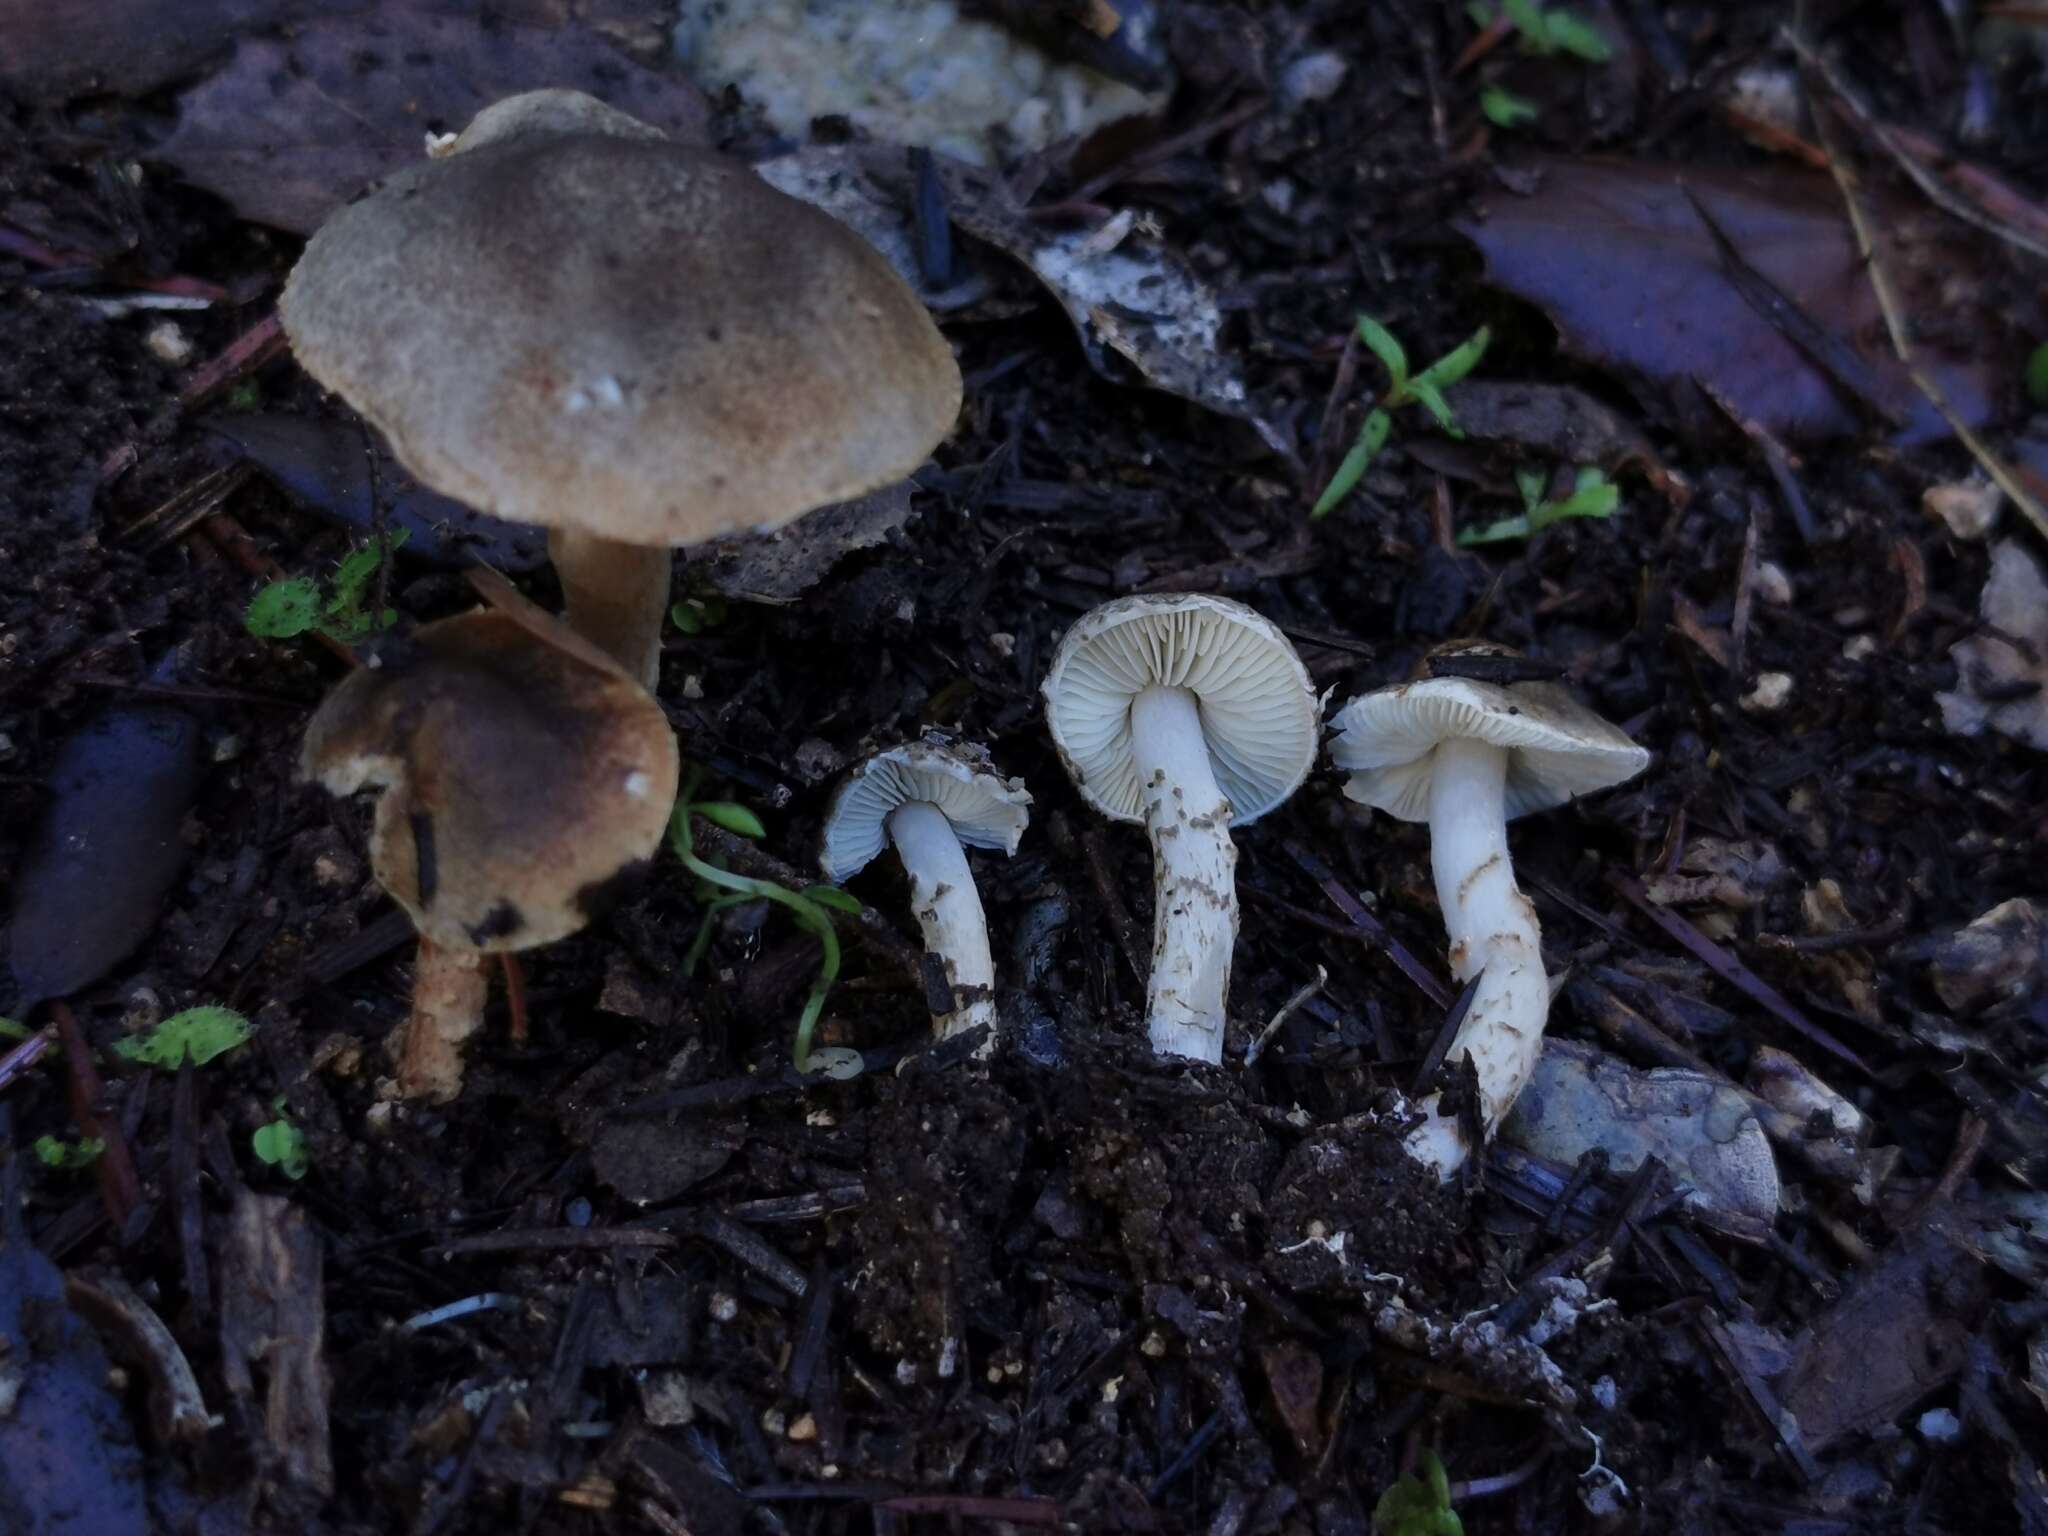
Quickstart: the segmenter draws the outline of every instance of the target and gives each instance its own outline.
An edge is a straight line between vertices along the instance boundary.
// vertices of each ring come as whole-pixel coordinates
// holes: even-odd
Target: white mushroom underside
[[[1144,611],[1088,635],[1066,653],[1047,686],[1049,724],[1087,798],[1106,813],[1129,821],[1141,817],[1144,776],[1126,739],[1133,699],[1148,687],[1184,690],[1198,697],[1201,724],[1214,777],[1242,826],[1286,799],[1305,774],[1316,730],[1314,699],[1298,656],[1270,623],[1233,607],[1228,612],[1200,606]]]
[[[1195,696],[1184,688],[1152,687],[1140,691],[1129,707],[1132,753],[1144,795],[1145,821],[1154,851],[1155,889],[1154,941],[1147,1007],[1149,1039],[1155,1051],[1213,1063],[1221,1061],[1227,993],[1239,918],[1234,886],[1235,848],[1230,838],[1231,806],[1210,767],[1211,758]]]
[[[1469,1055],[1477,1077],[1484,1133],[1491,1136],[1535,1070],[1550,1002],[1535,911],[1515,882],[1505,834],[1508,751],[1484,741],[1456,737],[1435,746],[1428,801],[1433,876],[1448,935],[1450,966],[1459,984],[1482,977],[1445,1059],[1454,1064]],[[1437,1096],[1423,1102],[1431,1118],[1409,1138],[1410,1151],[1448,1177],[1468,1155],[1454,1121],[1436,1114]]]
[[[985,914],[960,841],[948,816],[935,804],[919,801],[899,805],[887,818],[888,835],[899,856],[911,886],[913,907],[928,953],[939,959],[958,1008],[934,1018],[934,1033],[942,1039],[985,1024],[991,1031],[987,1045],[993,1045],[995,1018],[993,998],[994,973]]]
[[[1014,853],[1029,820],[1030,796],[1020,780],[1006,780],[964,748],[920,742],[877,755],[865,764],[843,785],[830,815],[820,864],[828,880],[842,883],[880,854],[886,841],[886,820],[898,806],[920,801],[937,807],[951,824],[960,845]]]

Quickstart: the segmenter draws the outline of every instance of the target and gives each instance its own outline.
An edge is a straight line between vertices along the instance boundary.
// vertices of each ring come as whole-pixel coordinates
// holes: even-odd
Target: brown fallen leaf
[[[1777,1388],[1782,1406],[1795,1415],[1806,1447],[1817,1455],[1846,1436],[1878,1429],[1954,1379],[1964,1366],[1970,1330],[1985,1301],[1983,1277],[1975,1260],[1935,1232],[1929,1230],[1907,1240],[1861,1277],[1855,1288],[1794,1342],[1794,1361]]]
[[[422,157],[426,133],[459,129],[483,107],[506,95],[547,85],[580,89],[688,143],[704,143],[708,106],[695,86],[630,61],[601,35],[575,20],[556,28],[484,20],[477,12],[445,12],[427,0],[383,0],[361,11],[312,21],[286,39],[252,38],[241,41],[232,63],[182,96],[178,127],[154,153],[190,181],[228,200],[244,218],[300,233],[311,233],[332,209],[382,175]]]
[[[97,0],[79,4],[51,3],[47,0],[0,0],[0,86],[32,102],[47,103],[95,91],[139,96],[193,72],[213,55],[224,54],[237,38],[287,22],[312,10],[311,0]]]
[[[1694,201],[1709,209],[1738,257],[1862,364],[1872,395],[1900,403],[1908,442],[1943,437],[1947,428],[1890,352],[1878,307],[1831,179],[1781,166],[1753,173],[1618,161],[1542,159],[1528,164],[1538,184],[1532,195],[1494,195],[1456,226],[1484,253],[1492,281],[1543,308],[1556,323],[1565,348],[1597,364],[1681,390],[1695,379],[1734,400],[1772,433],[1809,440],[1857,432],[1865,418],[1823,369],[1743,297]],[[1944,330],[1972,338],[1968,350],[1943,351],[1938,334],[1924,342],[1922,360],[1964,420],[1975,426],[1989,418],[2000,375],[1999,348],[1983,340],[2004,334],[1993,315],[1967,325],[1970,259],[1925,212],[1899,213],[1886,224],[1891,268],[1912,278],[1913,312],[1942,316]]]

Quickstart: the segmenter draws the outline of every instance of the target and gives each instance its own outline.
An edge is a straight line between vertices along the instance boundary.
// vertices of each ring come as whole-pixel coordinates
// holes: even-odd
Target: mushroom
[[[420,936],[412,1012],[398,1037],[398,1096],[441,1102],[457,1096],[462,1080],[461,1042],[479,1025],[488,989],[482,956],[548,944],[582,929],[609,885],[657,851],[676,794],[677,745],[660,706],[616,662],[511,591],[500,578],[489,591],[500,604],[422,626],[405,649],[342,680],[313,715],[302,748],[300,773],[338,796],[380,788],[369,849],[377,882],[409,913]]]
[[[1243,604],[1210,595],[1132,596],[1103,605],[1081,619],[1061,641],[1043,686],[1047,721],[1055,746],[1085,800],[1110,819],[1146,824],[1155,859],[1154,945],[1147,1003],[1148,1032],[1155,1051],[1212,1063],[1221,1061],[1228,984],[1238,923],[1231,826],[1248,824],[1290,797],[1314,762],[1319,708],[1305,668],[1279,628]]]
[[[991,1031],[979,1050],[985,1055],[994,1044],[993,966],[985,916],[963,847],[997,849],[1012,856],[1028,822],[1031,799],[1021,780],[1001,777],[981,746],[952,742],[933,733],[920,742],[878,752],[860,765],[840,788],[828,812],[820,863],[828,881],[844,883],[880,854],[886,841],[894,846],[908,878],[927,953],[941,963],[953,1007],[934,1014],[934,1035],[942,1039],[985,1025]]]
[[[1631,779],[1647,765],[1648,753],[1553,682],[1531,681],[1501,684],[1457,676],[1437,676],[1356,697],[1333,717],[1332,762],[1350,773],[1345,794],[1398,819],[1429,824],[1433,876],[1449,939],[1449,960],[1458,982],[1479,981],[1446,1056],[1452,1062],[1469,1057],[1476,1072],[1483,1132],[1490,1138],[1535,1070],[1550,1002],[1536,914],[1514,879],[1505,830],[1507,821]],[[1456,1119],[1437,1112],[1438,1095],[1422,1104],[1429,1117],[1409,1138],[1409,1151],[1447,1177],[1463,1164],[1467,1150]],[[1502,646],[1466,646],[1438,656],[1513,658]]]
[[[441,156],[406,168],[331,218],[310,240],[281,300],[282,325],[303,368],[376,425],[420,482],[499,517],[547,527],[570,623],[652,688],[671,579],[670,547],[779,526],[806,512],[903,479],[951,429],[962,395],[952,352],[915,296],[869,243],[829,216],[768,186],[741,163],[679,143],[577,92],[546,90],[488,107]]]

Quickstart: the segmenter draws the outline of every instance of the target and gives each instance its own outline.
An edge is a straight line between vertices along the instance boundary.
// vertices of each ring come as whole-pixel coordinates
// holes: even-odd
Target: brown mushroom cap
[[[661,841],[676,792],[679,752],[660,706],[615,665],[581,642],[555,643],[532,615],[479,610],[421,627],[404,662],[355,671],[329,695],[308,725],[300,771],[338,796],[382,786],[370,846],[377,881],[409,912],[421,936],[452,949],[519,950],[555,941],[585,926],[593,897],[631,864],[651,857]]]
[[[766,185],[743,164],[659,137],[619,132],[614,114],[568,92],[488,108],[450,156],[408,167],[335,216],[311,239],[282,297],[281,320],[302,365],[387,434],[400,460],[425,484],[498,516],[632,544],[664,547],[780,525],[816,507],[856,496],[908,475],[952,427],[962,388],[952,352],[915,296],[869,243],[827,215]]]

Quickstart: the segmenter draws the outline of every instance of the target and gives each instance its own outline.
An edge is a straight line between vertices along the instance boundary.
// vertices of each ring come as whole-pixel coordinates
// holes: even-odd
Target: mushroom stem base
[[[1460,984],[1480,976],[1478,988],[1445,1057],[1451,1063],[1469,1055],[1476,1070],[1484,1135],[1490,1138],[1534,1072],[1548,1012],[1549,992],[1535,911],[1516,883],[1506,839],[1505,788],[1508,752],[1482,741],[1456,737],[1438,744],[1432,775],[1429,813],[1432,869],[1450,943],[1449,958],[1454,977]],[[1453,1121],[1437,1114],[1434,1094],[1421,1105],[1432,1117],[1409,1138],[1409,1151],[1448,1178],[1468,1155]]]
[[[1149,687],[1136,695],[1130,709],[1134,754],[1155,862],[1155,913],[1152,967],[1148,988],[1148,1031],[1154,1051],[1212,1063],[1222,1060],[1227,992],[1239,919],[1234,883],[1235,849],[1229,835],[1232,808],[1214,778],[1195,694],[1183,688]]]
[[[421,937],[416,962],[412,1012],[400,1031],[397,1047],[397,1092],[402,1099],[444,1103],[460,1095],[464,1077],[463,1044],[481,1023],[489,985],[482,952],[441,946]]]
[[[658,681],[662,626],[670,602],[671,550],[626,544],[569,529],[550,529],[547,545],[564,593],[566,623],[620,662],[627,672],[652,692]]]
[[[986,1024],[990,1033],[978,1052],[985,1055],[993,1048],[996,1019],[993,997],[994,972],[984,911],[961,845],[946,815],[930,802],[911,801],[897,807],[887,818],[887,830],[911,884],[913,904],[928,954],[940,960],[956,1007],[950,1012],[934,1015],[934,1036],[943,1039]]]

